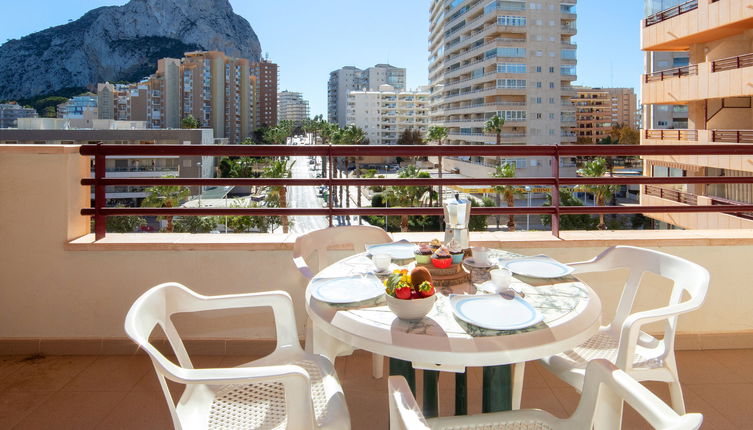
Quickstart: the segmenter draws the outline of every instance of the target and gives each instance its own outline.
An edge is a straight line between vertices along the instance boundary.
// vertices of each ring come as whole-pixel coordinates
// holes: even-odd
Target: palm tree
[[[608,172],[606,160],[602,157],[598,157],[585,163],[583,168],[577,170],[578,176],[597,178],[603,177]],[[605,202],[616,192],[616,186],[612,185],[605,185],[582,185],[577,187],[578,190],[585,191],[593,194],[597,206],[604,206]],[[606,230],[606,225],[604,219],[604,213],[599,213],[599,223],[597,228],[601,230]]]
[[[292,161],[288,166],[289,159],[278,159],[271,162],[263,171],[262,176],[266,178],[292,178],[292,168],[296,161]],[[274,186],[270,188],[268,198],[272,203],[277,202],[277,207],[286,208],[287,206],[287,202],[286,195],[287,191],[285,186]],[[283,233],[288,233],[289,224],[289,220],[287,216],[282,216],[281,218],[283,230]]]
[[[615,145],[619,144],[619,139],[613,139],[612,136],[606,136],[606,137],[598,141],[598,144],[607,145]],[[607,168],[609,172],[610,176],[613,176],[614,170],[614,157],[609,157],[605,159]]]
[[[389,207],[413,207],[426,190],[426,187],[410,186],[388,186],[383,193],[384,200]],[[398,178],[417,178],[421,177],[421,170],[411,164],[398,171]],[[409,220],[408,215],[401,215],[401,232],[408,232]]]
[[[448,130],[446,127],[436,126],[430,126],[428,129],[427,140],[437,142],[438,145],[441,146],[443,141],[448,135]],[[438,175],[439,179],[442,179],[442,157],[440,154],[438,157]],[[443,189],[442,185],[439,185],[438,190],[438,201],[440,205],[442,204],[443,194]]]
[[[358,145],[365,144],[367,141],[365,132],[360,128],[355,125],[351,125],[346,128],[345,137],[346,141],[351,145]],[[356,177],[360,179],[360,167],[358,161],[358,155],[354,159],[355,167],[356,165],[355,171]],[[361,187],[357,185],[357,207],[361,207]],[[347,197],[349,202],[349,186],[348,188]]]
[[[145,207],[169,208],[178,207],[190,194],[190,189],[184,186],[166,185],[150,187],[145,190],[147,194],[140,206]],[[174,228],[173,223],[173,216],[165,216],[167,223],[166,232],[173,232]],[[175,178],[175,176],[166,175],[162,178]]]
[[[486,121],[484,128],[484,133],[494,133],[496,136],[496,144],[497,146],[501,145],[501,137],[502,129],[506,121],[496,113],[493,117]],[[498,167],[500,164],[500,156],[496,157],[496,163]]]
[[[497,194],[497,207],[500,203],[500,195],[505,200],[508,207],[514,207],[515,196],[522,193],[514,185],[498,185],[493,188]],[[515,177],[516,169],[515,164],[509,163],[504,163],[503,165],[497,166],[495,171],[490,175],[495,178],[510,178]],[[508,226],[508,231],[515,231],[515,222],[513,214],[509,214],[507,226]],[[497,216],[497,226],[499,229],[499,216]]]

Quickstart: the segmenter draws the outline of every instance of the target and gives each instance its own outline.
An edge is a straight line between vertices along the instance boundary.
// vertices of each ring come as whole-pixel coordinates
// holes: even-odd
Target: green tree
[[[107,232],[122,233],[130,233],[135,231],[142,226],[147,224],[144,218],[136,216],[112,216],[106,218],[106,228]],[[122,205],[118,205],[115,207],[120,208],[125,207]]]
[[[142,200],[141,207],[171,208],[178,207],[183,201],[187,199],[190,194],[190,189],[184,186],[170,185],[148,187],[146,190],[147,196]],[[162,217],[167,220],[166,232],[173,232],[174,228],[173,223],[173,216]],[[162,178],[176,178],[169,175]]]
[[[295,163],[295,160],[288,165],[289,160],[285,159],[279,159],[271,162],[263,171],[262,176],[266,178],[292,178],[292,168]],[[274,186],[269,188],[269,192],[267,196],[268,206],[278,207],[283,208],[287,208],[287,191],[286,186]],[[289,229],[289,218],[286,216],[282,216],[281,219],[283,229],[283,233],[287,234]]]
[[[54,106],[47,106],[42,109],[41,117],[46,118],[56,118],[57,116],[57,108]]]
[[[174,228],[176,232],[189,233],[208,233],[216,228],[218,221],[217,217],[191,216],[186,216],[184,217],[176,217],[174,224]]]
[[[201,125],[197,119],[190,114],[189,114],[181,120],[181,128],[186,129],[196,129],[201,128]]]
[[[414,207],[421,197],[426,191],[428,187],[412,186],[388,186],[383,193],[384,201],[391,207]],[[422,173],[420,169],[412,165],[408,165],[398,172],[398,178],[404,179],[411,178],[417,178],[422,177]],[[407,232],[409,224],[409,215],[401,215],[401,231]]]
[[[584,191],[593,194],[597,206],[604,206],[606,201],[610,199],[613,194],[617,191],[617,186],[613,185],[605,185],[581,185],[576,188],[579,191]],[[584,177],[599,178],[603,177],[607,172],[607,164],[605,158],[597,157],[595,159],[585,162],[583,168],[577,170],[577,174]],[[598,228],[604,231],[607,227],[604,221],[604,215],[602,212],[599,216],[599,221]]]
[[[497,204],[499,207],[500,201],[500,197],[505,200],[508,207],[514,207],[515,203],[515,196],[521,194],[518,188],[512,185],[498,185],[493,188],[497,194]],[[515,177],[516,172],[516,168],[515,164],[509,163],[504,163],[503,165],[497,166],[495,171],[490,175],[495,178],[510,178]],[[515,231],[515,222],[513,214],[509,214],[507,226],[508,226],[508,231]],[[497,228],[499,228],[499,216],[497,216]]]
[[[427,139],[430,141],[437,142],[438,146],[441,146],[444,140],[448,135],[448,130],[446,127],[436,126],[431,126],[428,128]],[[442,180],[443,173],[442,158],[441,154],[438,158],[438,178]],[[443,194],[443,187],[441,184],[438,188],[438,201],[440,205],[442,204]]]
[[[486,231],[488,226],[487,225],[487,217],[484,215],[471,215],[469,222],[469,231]],[[491,199],[485,198],[482,202],[484,207],[491,207],[495,205]],[[475,198],[471,198],[470,201],[471,207],[478,207],[479,205]]]
[[[364,130],[355,125],[350,125],[345,129],[343,138],[346,143],[350,145],[361,145],[369,143]],[[353,160],[355,164],[355,174],[358,179],[361,174],[358,160],[359,157],[355,156]],[[362,194],[360,186],[357,186],[357,207],[361,207],[361,198]],[[350,187],[347,187],[346,197],[347,207],[350,207],[350,198],[349,191]],[[348,157],[346,157],[346,178],[348,174]]]
[[[227,217],[227,227],[238,233],[248,232],[256,229],[260,232],[272,232],[279,224],[280,218],[276,216],[233,216],[231,217]],[[258,203],[250,200],[245,205],[242,201],[236,200],[230,204],[230,208],[258,208],[260,207]]]
[[[496,114],[494,116],[487,120],[484,126],[484,133],[492,133],[496,135],[496,144],[497,146],[501,145],[501,136],[505,120],[501,117]],[[496,157],[496,163],[498,167],[500,164],[500,157]]]
[[[594,230],[597,226],[597,220],[589,214],[569,214],[560,216],[560,230]],[[562,187],[559,191],[560,195],[560,206],[583,206],[582,202],[574,196],[572,191]],[[551,225],[552,215],[545,214],[540,217],[543,224],[547,226]],[[551,194],[547,194],[546,201],[544,206],[551,206],[552,202]]]

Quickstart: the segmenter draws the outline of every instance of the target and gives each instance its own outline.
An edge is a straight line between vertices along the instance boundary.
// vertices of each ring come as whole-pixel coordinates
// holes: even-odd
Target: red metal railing
[[[712,130],[712,142],[727,143],[753,143],[753,130]]]
[[[559,169],[561,157],[668,155],[753,155],[753,145],[545,145],[539,146],[511,145],[380,146],[320,145],[289,146],[283,145],[111,145],[97,144],[80,146],[81,155],[94,157],[94,177],[82,179],[81,183],[94,189],[94,207],[82,209],[81,215],[94,217],[97,240],[105,237],[107,216],[134,216],[152,215],[163,216],[211,216],[220,215],[239,216],[290,216],[313,215],[331,217],[351,215],[424,215],[443,216],[441,207],[387,208],[334,208],[331,194],[326,208],[106,208],[105,187],[120,185],[145,186],[152,185],[219,186],[231,185],[240,186],[356,186],[395,185],[410,186],[467,185],[532,185],[547,186],[551,189],[552,205],[535,207],[476,207],[471,210],[474,215],[533,214],[552,214],[552,233],[559,237],[559,216],[567,214],[698,212],[717,212],[732,213],[753,212],[753,205],[661,206],[624,207],[620,206],[560,206],[559,190],[561,186],[604,184],[672,184],[753,183],[753,177],[612,177],[589,178],[581,177],[560,177]],[[105,170],[106,156],[166,156],[318,156],[328,159],[328,177],[319,179],[225,178],[107,178]],[[337,179],[333,177],[333,160],[339,157],[384,156],[459,156],[518,157],[551,157],[552,175],[548,177],[483,178],[369,179]]]
[[[675,17],[693,10],[698,8],[698,0],[691,0],[677,6],[666,9],[650,16],[645,19],[645,26],[647,27],[664,21],[671,18]]]
[[[736,69],[753,66],[753,53],[732,57],[731,57],[713,61],[712,64],[712,72],[718,72],[720,71]]]
[[[694,194],[683,192],[676,190],[655,186],[646,185],[643,192],[647,195],[661,198],[672,201],[689,205],[698,205],[698,196]]]
[[[698,141],[698,130],[688,129],[648,129],[644,131],[646,139],[663,140]]]
[[[644,75],[644,82],[647,83],[657,81],[662,81],[669,78],[696,75],[698,74],[698,65],[689,65],[687,66],[681,67],[659,71]]]

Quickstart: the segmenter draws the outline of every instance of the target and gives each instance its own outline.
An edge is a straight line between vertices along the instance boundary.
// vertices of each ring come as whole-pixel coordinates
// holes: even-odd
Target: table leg
[[[502,365],[498,366],[483,367],[482,409],[483,413],[510,410],[512,406],[511,383],[511,370],[510,365]]]
[[[431,370],[423,370],[423,413],[426,418],[430,418],[438,416],[438,386],[439,372]]]
[[[467,400],[467,368],[466,371],[462,373],[455,373],[455,416],[468,415]]]
[[[390,357],[389,362],[389,369],[390,375],[399,375],[404,377],[407,381],[412,393],[416,396],[415,377],[415,371],[413,367],[411,362],[397,359]]]

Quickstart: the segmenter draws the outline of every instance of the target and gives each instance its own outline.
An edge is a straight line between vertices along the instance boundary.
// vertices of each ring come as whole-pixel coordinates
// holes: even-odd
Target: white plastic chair
[[[628,267],[629,272],[614,319],[609,325],[600,327],[599,332],[581,345],[570,351],[544,358],[540,361],[553,373],[580,391],[582,386],[586,366],[589,361],[598,358],[607,359],[639,381],[657,381],[669,383],[672,406],[678,414],[685,413],[684,401],[676,364],[674,350],[675,331],[678,316],[699,308],[704,301],[709,282],[709,274],[706,269],[685,259],[649,249],[626,246],[615,246],[606,250],[590,261],[569,264],[576,269],[574,274],[608,271]],[[649,310],[631,313],[642,276],[646,271],[674,281],[668,304],[664,306]],[[643,325],[659,321],[664,321],[663,339],[657,339],[641,330]],[[514,389],[522,393],[522,380],[517,380]]]
[[[306,278],[310,280],[322,269],[337,261],[330,256],[329,250],[351,250],[355,253],[363,252],[367,244],[378,244],[392,242],[391,238],[387,232],[381,228],[372,226],[344,226],[342,227],[334,227],[317,230],[297,237],[293,250],[293,260],[300,273]],[[375,378],[381,378],[383,374],[383,356],[376,354],[372,354],[372,373]],[[313,338],[313,327],[310,318],[306,320],[305,343],[306,351],[312,352]],[[308,266],[314,255],[317,255],[316,265]]]
[[[575,411],[569,418],[560,419],[543,410],[520,410],[464,416],[445,417],[425,419],[412,394],[405,379],[401,376],[391,376],[388,383],[389,389],[390,430],[426,430],[430,429],[463,430],[527,430],[543,430],[547,429],[578,430],[597,428],[620,428],[622,400],[626,401],[642,415],[656,430],[691,430],[699,428],[704,417],[697,413],[679,415],[655,395],[628,375],[606,360],[598,359],[592,361],[587,368],[583,392],[579,403]]]
[[[214,296],[202,296],[177,283],[165,283],[154,287],[139,297],[128,312],[125,323],[125,331],[151,357],[176,429],[225,429],[229,428],[266,429],[288,428],[295,429],[350,429],[348,410],[344,396],[332,364],[324,357],[307,353],[301,349],[297,333],[292,302],[288,294],[280,291],[260,293]],[[276,325],[277,345],[273,353],[261,359],[233,368],[194,369],[183,343],[171,319],[172,314],[224,309],[272,306]],[[177,366],[149,342],[149,337],[157,324],[163,329],[178,361]],[[168,388],[165,378],[186,385],[184,392],[176,404]]]

